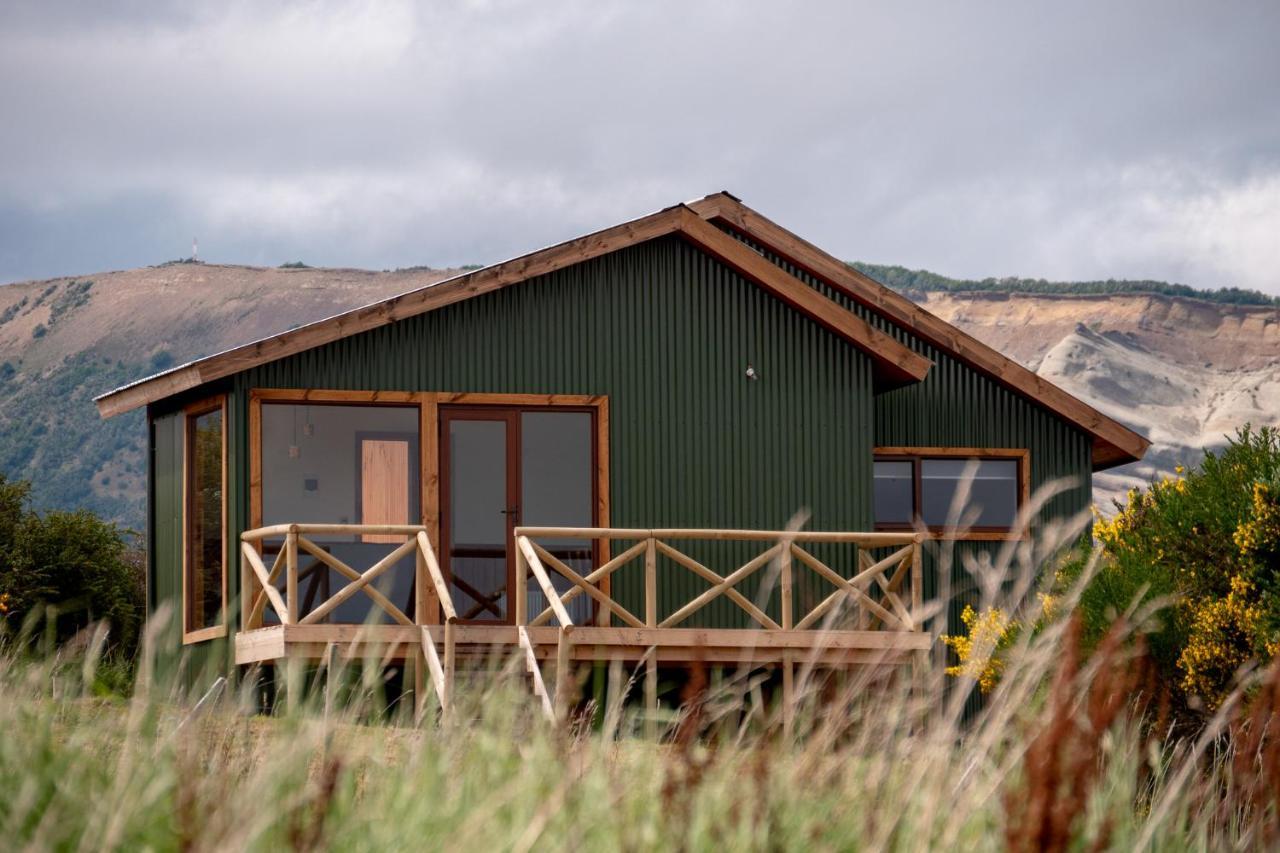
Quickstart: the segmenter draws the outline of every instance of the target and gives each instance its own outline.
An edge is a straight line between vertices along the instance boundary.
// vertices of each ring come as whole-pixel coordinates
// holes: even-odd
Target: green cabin
[[[719,193],[168,370],[98,398],[104,418],[145,405],[149,422],[148,607],[172,607],[172,642],[243,665],[385,648],[389,657],[415,661],[418,686],[432,685],[445,705],[458,662],[500,643],[524,652],[548,709],[557,693],[540,680],[541,661],[645,661],[647,694],[656,691],[656,669],[701,660],[789,667],[806,656],[829,666],[926,664],[966,600],[962,578],[940,578],[932,555],[938,542],[954,543],[953,568],[1089,509],[1092,472],[1142,458],[1147,440],[725,194]],[[1066,480],[1069,485],[1035,508],[1037,489]],[[941,610],[928,604],[947,588],[954,592]]]

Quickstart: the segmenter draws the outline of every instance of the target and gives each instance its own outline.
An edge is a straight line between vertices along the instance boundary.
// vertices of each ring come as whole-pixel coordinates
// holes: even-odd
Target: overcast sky
[[[208,261],[273,265],[288,261],[377,268],[492,262],[722,188],[771,217],[843,258],[900,264],[963,277],[1158,278],[1205,287],[1235,285],[1280,291],[1280,3],[916,3],[580,2],[470,2],[143,3],[117,0],[75,4],[5,0],[0,15],[0,282],[135,267],[189,255],[192,236]]]

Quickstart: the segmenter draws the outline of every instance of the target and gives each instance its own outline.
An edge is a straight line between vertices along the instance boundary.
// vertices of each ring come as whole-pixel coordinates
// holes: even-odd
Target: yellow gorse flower
[[[1004,668],[1004,662],[997,653],[1007,647],[1017,635],[1020,625],[999,607],[988,607],[979,614],[972,606],[966,605],[961,615],[961,619],[969,634],[956,636],[944,635],[941,640],[955,651],[960,663],[946,670],[948,675],[959,677],[971,677],[977,680],[982,693],[990,692],[997,684]]]
[[[1260,631],[1263,608],[1256,598],[1256,586],[1237,574],[1230,579],[1230,590],[1226,598],[1204,598],[1187,604],[1191,627],[1189,638],[1178,660],[1178,666],[1184,672],[1182,686],[1188,693],[1200,696],[1211,709],[1218,707],[1230,688],[1236,670],[1252,657],[1251,641]],[[1276,646],[1275,638],[1263,644],[1269,649]]]

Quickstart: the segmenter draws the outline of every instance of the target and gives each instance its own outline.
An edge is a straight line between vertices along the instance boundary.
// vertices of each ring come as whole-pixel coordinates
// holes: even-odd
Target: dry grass
[[[964,685],[935,672],[922,687],[869,669],[840,679],[800,666],[796,731],[788,736],[759,672],[694,669],[679,706],[666,709],[661,743],[646,739],[636,703],[617,702],[630,673],[614,671],[615,700],[592,721],[592,707],[560,730],[546,724],[517,684],[480,678],[460,689],[456,725],[415,727],[403,714],[375,722],[386,703],[378,665],[350,667],[342,700],[326,709],[321,684],[286,717],[258,716],[249,683],[192,695],[160,682],[150,655],[133,698],[117,703],[89,698],[95,642],[62,659],[0,658],[0,846],[37,849],[346,849],[901,850],[1267,849],[1280,838],[1280,752],[1275,731],[1280,679],[1275,672],[1247,674],[1207,728],[1194,736],[1176,735],[1163,723],[1161,686],[1149,681],[1140,640],[1147,613],[1127,614],[1093,655],[1081,654],[1069,595],[1060,608],[1066,616],[1020,638],[984,711],[963,722]],[[1043,561],[1080,529],[1065,524],[1033,541],[1013,543],[993,566],[971,567],[985,603],[1024,601]]]

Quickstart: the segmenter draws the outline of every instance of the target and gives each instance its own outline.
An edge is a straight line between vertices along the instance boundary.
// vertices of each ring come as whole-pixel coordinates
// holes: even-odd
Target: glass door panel
[[[593,417],[589,411],[526,410],[520,413],[521,525],[551,527],[593,527],[595,498],[594,489]],[[593,541],[588,539],[539,539],[542,546],[580,575],[586,575],[593,567]],[[589,597],[581,594],[566,605],[576,624],[589,623],[592,613],[592,603]],[[528,578],[528,611],[532,617],[547,607],[546,598],[536,580]],[[558,573],[549,572],[553,584],[559,591],[567,591],[573,584]]]
[[[508,621],[507,591],[511,566],[509,543],[514,508],[510,504],[508,445],[510,418],[501,412],[492,414],[450,413],[445,415],[447,502],[445,537],[447,565],[455,607],[461,619],[479,621]]]

